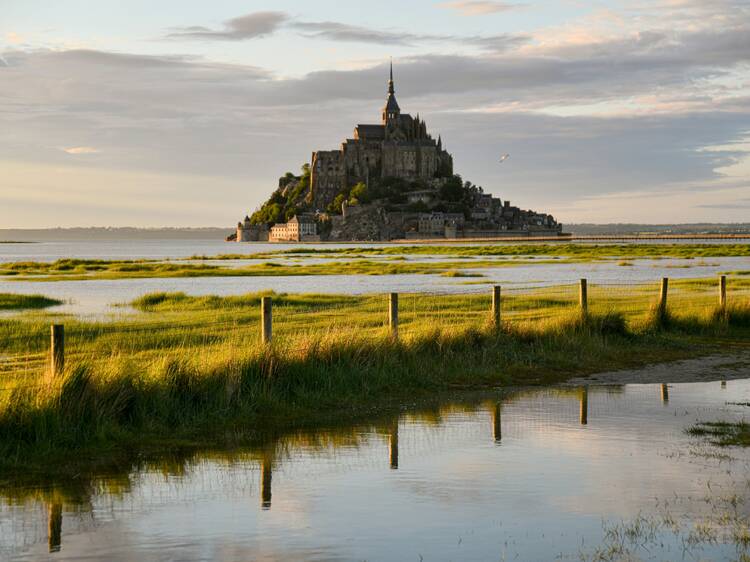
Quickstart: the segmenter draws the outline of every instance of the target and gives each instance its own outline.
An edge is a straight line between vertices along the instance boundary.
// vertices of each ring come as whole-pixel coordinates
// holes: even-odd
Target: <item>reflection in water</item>
[[[270,455],[266,454],[263,457],[261,464],[261,505],[262,509],[267,510],[271,508],[272,491],[271,487],[272,481],[272,459]]]
[[[495,404],[493,415],[493,435],[495,443],[500,443],[502,439],[501,416],[501,411],[502,405],[500,401]]]
[[[579,419],[581,425],[587,425],[588,421],[588,387],[582,387],[580,394],[580,412]]]
[[[734,410],[739,418],[748,409],[727,404],[727,395],[717,384],[673,385],[672,403],[682,414],[660,407],[669,390],[665,385],[598,386],[522,391],[497,397],[477,396],[446,404],[415,408],[401,415],[385,414],[370,423],[268,436],[257,444],[233,450],[188,451],[136,462],[111,473],[52,486],[5,488],[0,493],[0,560],[6,555],[31,560],[83,558],[123,561],[164,558],[169,544],[169,557],[191,560],[197,558],[254,559],[261,548],[267,559],[390,559],[424,555],[424,559],[485,560],[507,553],[507,559],[548,560],[550,551],[577,553],[581,543],[595,544],[604,539],[601,519],[617,521],[654,511],[654,497],[669,498],[670,515],[691,519],[714,508],[704,505],[705,479],[727,496],[747,494],[747,489],[733,482],[731,473],[746,474],[750,456],[738,450],[733,461],[697,456],[687,461],[682,453],[691,442],[683,429],[713,412],[722,418]],[[750,398],[750,381],[738,381],[732,388],[734,402]],[[657,558],[671,560],[680,547],[670,533],[659,539],[671,549]],[[272,508],[272,472],[284,473],[284,485],[277,492]],[[723,543],[718,542],[703,559],[726,559]],[[387,434],[389,450],[390,471],[383,466],[383,439]],[[588,427],[589,401],[596,420]],[[65,509],[65,541],[62,536],[63,504]],[[248,494],[258,496],[259,502],[246,502]],[[459,526],[454,514],[462,512]]]
[[[389,458],[390,468],[394,470],[398,469],[399,464],[398,425],[398,418],[392,425],[390,430],[389,437]]]
[[[669,401],[669,389],[667,384],[661,384],[661,397],[662,403],[666,405]]]
[[[49,552],[57,552],[61,550],[62,527],[62,503],[53,503],[48,506],[48,544]]]

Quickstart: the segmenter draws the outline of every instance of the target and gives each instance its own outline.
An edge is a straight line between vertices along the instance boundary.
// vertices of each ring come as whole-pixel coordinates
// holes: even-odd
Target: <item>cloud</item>
[[[463,36],[440,34],[422,34],[396,30],[384,30],[332,21],[300,21],[283,12],[256,12],[226,21],[223,29],[215,30],[202,26],[192,26],[173,29],[166,37],[172,39],[217,40],[248,40],[270,35],[281,29],[293,30],[303,37],[310,39],[371,44],[404,46],[432,42],[449,42],[475,46],[486,51],[501,52],[527,43],[529,39],[527,35],[507,34],[492,36]]]
[[[221,40],[229,40],[233,41],[253,39],[272,34],[290,18],[287,13],[276,11],[263,11],[248,14],[227,20],[224,24],[223,29],[215,30],[201,26],[193,26],[176,28],[166,36],[169,38],[176,39]]]
[[[446,2],[439,4],[440,7],[447,8],[459,11],[462,15],[469,16],[485,15],[493,13],[503,12],[524,7],[526,4],[520,4],[486,0],[463,0],[461,1]]]
[[[78,147],[61,148],[62,151],[68,154],[74,155],[91,154],[99,153],[100,151],[94,147],[88,146],[76,146]]]
[[[408,32],[386,31],[334,22],[327,21],[325,22],[293,22],[289,26],[302,32],[305,37],[345,42],[355,42],[391,45],[405,45],[420,41],[452,39],[447,36],[433,36],[413,34]]]

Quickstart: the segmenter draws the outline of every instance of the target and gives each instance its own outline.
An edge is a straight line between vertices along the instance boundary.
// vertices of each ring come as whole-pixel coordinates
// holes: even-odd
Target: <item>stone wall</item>
[[[323,210],[331,203],[338,193],[346,188],[346,169],[343,156],[343,151],[339,150],[332,151],[317,151],[312,154],[311,169],[311,185],[313,208]]]

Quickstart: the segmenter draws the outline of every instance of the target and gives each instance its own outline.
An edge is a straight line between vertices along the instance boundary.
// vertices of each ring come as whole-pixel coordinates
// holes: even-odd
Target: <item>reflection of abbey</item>
[[[289,172],[280,178],[278,187],[264,205],[238,224],[236,233],[228,239],[240,241],[268,240],[272,241],[365,240],[458,238],[482,238],[516,236],[557,236],[562,228],[551,215],[523,210],[484,192],[482,188],[465,181],[453,171],[453,157],[443,148],[441,138],[434,139],[428,132],[424,121],[401,111],[395,96],[392,66],[380,124],[360,124],[355,127],[352,138],[345,139],[338,150],[321,150],[313,152],[310,164],[306,164],[299,176]]]
[[[313,152],[311,163],[311,186],[314,207],[325,209],[343,189],[359,182],[369,183],[373,179],[390,177],[411,180],[430,180],[434,178],[453,176],[453,163],[451,155],[443,149],[441,139],[435,141],[427,132],[425,121],[401,112],[395,96],[392,68],[391,68],[387,100],[382,111],[381,124],[358,124],[354,130],[353,137],[343,142],[339,150]]]

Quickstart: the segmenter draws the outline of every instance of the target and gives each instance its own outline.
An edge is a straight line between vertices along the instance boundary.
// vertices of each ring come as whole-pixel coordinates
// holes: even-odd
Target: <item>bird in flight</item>
[[[510,155],[507,153],[503,154],[502,154],[499,161],[501,163],[508,159]]]

